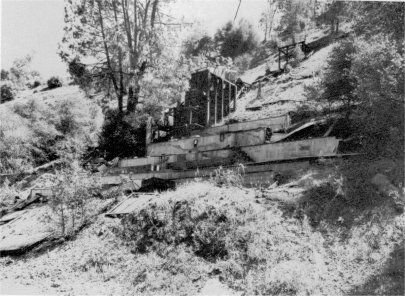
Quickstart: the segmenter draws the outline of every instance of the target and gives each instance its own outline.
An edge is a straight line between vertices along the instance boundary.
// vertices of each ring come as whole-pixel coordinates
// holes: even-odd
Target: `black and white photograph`
[[[0,112],[0,295],[153,295],[242,296],[265,295],[308,296],[405,295],[404,275],[405,185],[404,171],[405,1],[284,0],[0,0],[1,83]]]

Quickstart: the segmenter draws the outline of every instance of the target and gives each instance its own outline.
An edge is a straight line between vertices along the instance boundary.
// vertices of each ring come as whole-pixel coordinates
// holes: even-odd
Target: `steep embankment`
[[[29,255],[23,258],[1,258],[1,277],[4,283],[12,282],[16,288],[25,285],[28,291],[30,287],[48,294],[60,293],[85,294],[167,294],[186,295],[204,293],[253,294],[273,295],[277,294],[300,295],[343,295],[355,291],[394,293],[400,291],[400,267],[389,256],[400,256],[405,215],[395,215],[387,208],[381,208],[369,213],[375,217],[366,224],[354,224],[350,229],[339,226],[338,222],[317,228],[311,227],[306,219],[298,219],[291,216],[291,209],[298,207],[300,195],[296,188],[304,189],[320,182],[330,181],[334,179],[316,179],[314,172],[307,172],[304,178],[274,189],[262,190],[215,185],[226,183],[226,179],[191,183],[153,199],[140,197],[139,207],[134,214],[121,220],[99,216],[94,224],[85,229],[73,240],[46,252]],[[9,288],[2,285],[6,294]]]
[[[0,116],[1,120],[0,131],[0,151],[1,155],[0,166],[0,173],[18,173],[28,171],[37,166],[56,159],[67,153],[76,153],[88,146],[92,146],[97,143],[99,130],[103,120],[100,107],[94,102],[88,99],[84,93],[76,86],[68,86],[49,90],[27,90],[20,93],[15,100],[0,105]]]
[[[336,44],[342,37],[345,37],[350,30],[350,24],[343,25],[341,33],[335,36],[329,36],[328,30],[317,30],[309,32],[306,41],[314,47],[314,50],[294,67],[289,66],[287,71],[276,77],[269,77],[261,82],[261,91],[259,96],[259,83],[257,82],[251,87],[247,93],[238,100],[237,105],[237,110],[229,116],[229,119],[243,121],[282,115],[288,112],[295,111],[307,101],[305,94],[305,86],[315,85],[322,77],[327,65],[327,60],[329,55]],[[254,68],[247,70],[241,77],[242,81],[254,82],[257,78],[264,77],[266,70],[278,71],[278,55],[274,54],[265,59],[263,63]],[[285,67],[285,61],[281,60],[281,67]]]

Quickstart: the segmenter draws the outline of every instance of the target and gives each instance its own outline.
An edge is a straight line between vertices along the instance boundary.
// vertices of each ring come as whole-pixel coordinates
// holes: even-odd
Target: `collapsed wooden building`
[[[270,181],[275,171],[299,167],[314,159],[336,157],[344,154],[340,150],[341,143],[339,134],[335,131],[336,121],[314,120],[291,125],[289,114],[243,122],[223,124],[225,118],[236,109],[237,101],[242,91],[236,84],[206,68],[191,75],[189,91],[185,95],[185,100],[167,113],[163,124],[150,125],[147,129],[147,156],[140,158],[121,159],[103,173],[103,183],[107,185],[123,185],[132,190],[139,190],[152,180],[162,180],[175,183],[180,183],[195,177],[207,178],[220,166],[238,170],[239,165],[243,163],[246,182],[253,183],[265,183]]]

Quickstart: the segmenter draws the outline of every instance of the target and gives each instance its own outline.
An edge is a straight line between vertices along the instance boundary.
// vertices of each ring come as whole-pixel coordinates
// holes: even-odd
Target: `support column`
[[[214,105],[215,103],[214,108],[214,124],[217,124],[218,112],[218,104],[217,97],[218,93],[217,89],[218,87],[217,78],[215,78],[214,89]]]
[[[227,109],[228,107],[228,115],[230,112],[230,106],[232,98],[232,91],[231,84],[229,84],[229,97],[228,104]]]
[[[233,107],[235,113],[236,110],[236,106],[237,92],[237,88],[235,84],[234,87],[234,106]]]
[[[221,120],[223,120],[224,116],[224,84],[222,78],[221,80]]]
[[[208,78],[207,76],[208,81],[207,86],[207,108],[206,121],[206,125],[208,126],[210,122],[210,92],[211,76],[209,72],[208,73]]]

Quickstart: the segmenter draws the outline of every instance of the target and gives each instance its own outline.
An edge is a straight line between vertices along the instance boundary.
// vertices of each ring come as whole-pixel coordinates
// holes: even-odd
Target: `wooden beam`
[[[209,71],[208,73],[208,78],[207,76],[208,81],[207,86],[207,108],[206,121],[206,125],[208,126],[210,122],[210,89],[211,79],[211,75]]]
[[[232,98],[232,93],[231,84],[229,84],[229,93],[228,108],[228,115],[229,113],[230,105]]]
[[[221,120],[223,120],[224,116],[224,83],[222,79],[221,80]]]
[[[217,78],[215,78],[214,81],[215,81],[214,86],[214,105],[215,103],[214,108],[214,124],[217,124],[218,112],[217,108],[218,102],[217,98],[218,94],[217,87],[218,89]]]
[[[234,105],[233,108],[235,112],[236,110],[236,106],[237,92],[237,88],[235,84],[234,89]]]

